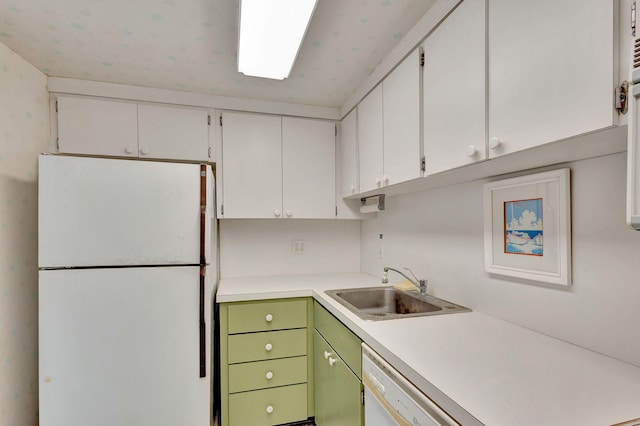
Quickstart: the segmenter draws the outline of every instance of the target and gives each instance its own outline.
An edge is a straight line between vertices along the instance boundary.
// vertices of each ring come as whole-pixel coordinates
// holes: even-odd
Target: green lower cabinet
[[[226,303],[219,304],[220,350],[220,426],[270,426],[306,420],[313,416],[314,399],[312,353],[313,337],[313,300],[309,298],[296,298]]]
[[[315,420],[317,426],[362,426],[364,420],[362,400],[362,385],[360,380],[321,335],[315,330],[314,335],[314,377],[315,399]]]
[[[257,426],[262,425],[277,425],[296,421],[307,418],[307,384],[300,384],[269,389],[238,393],[229,395],[229,423],[235,425]]]

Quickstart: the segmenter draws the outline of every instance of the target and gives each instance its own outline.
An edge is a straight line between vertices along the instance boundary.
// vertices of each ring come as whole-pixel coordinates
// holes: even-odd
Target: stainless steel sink
[[[370,287],[350,289],[330,290],[324,292],[339,302],[361,318],[367,320],[382,320],[445,314],[472,311],[467,308],[430,295],[398,290],[392,287]]]

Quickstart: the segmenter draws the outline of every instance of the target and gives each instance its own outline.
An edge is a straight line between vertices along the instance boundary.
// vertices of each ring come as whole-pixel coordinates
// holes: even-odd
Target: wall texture
[[[360,268],[360,223],[356,220],[234,220],[220,220],[220,271],[222,277],[234,277],[258,275],[286,275],[343,272],[358,272]],[[294,240],[305,240],[305,254],[292,254],[292,244]]]
[[[46,151],[49,137],[49,106],[45,75],[19,57],[5,46],[0,43],[0,426],[23,426],[36,424],[38,413],[37,282],[37,153]]]
[[[429,293],[457,302],[488,314],[636,365],[640,366],[640,310],[640,287],[638,277],[638,255],[640,251],[640,232],[629,230],[625,224],[626,154],[617,154],[568,164],[572,171],[572,210],[573,284],[569,289],[488,275],[484,270],[482,180],[434,190],[388,198],[385,213],[379,213],[377,219],[363,222],[361,231],[362,271],[381,276],[383,265],[411,267],[418,276],[429,279]],[[399,277],[390,275],[391,282],[399,282]],[[384,259],[379,258],[379,249],[383,249]]]

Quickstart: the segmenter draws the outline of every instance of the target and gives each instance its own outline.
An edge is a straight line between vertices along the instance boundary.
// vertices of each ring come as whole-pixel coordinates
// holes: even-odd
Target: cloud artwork
[[[504,238],[504,252],[510,254],[541,256],[543,255],[543,229],[542,206],[542,198],[536,199],[513,201],[504,202],[505,223]]]

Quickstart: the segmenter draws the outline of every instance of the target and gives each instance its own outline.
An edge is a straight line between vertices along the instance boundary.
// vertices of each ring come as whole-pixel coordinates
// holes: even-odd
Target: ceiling
[[[340,107],[392,49],[425,13],[436,0],[320,0],[290,77],[282,81],[277,81],[245,76],[237,72],[236,61],[238,0],[0,0],[0,41],[49,76],[71,78],[220,95],[334,107]]]

